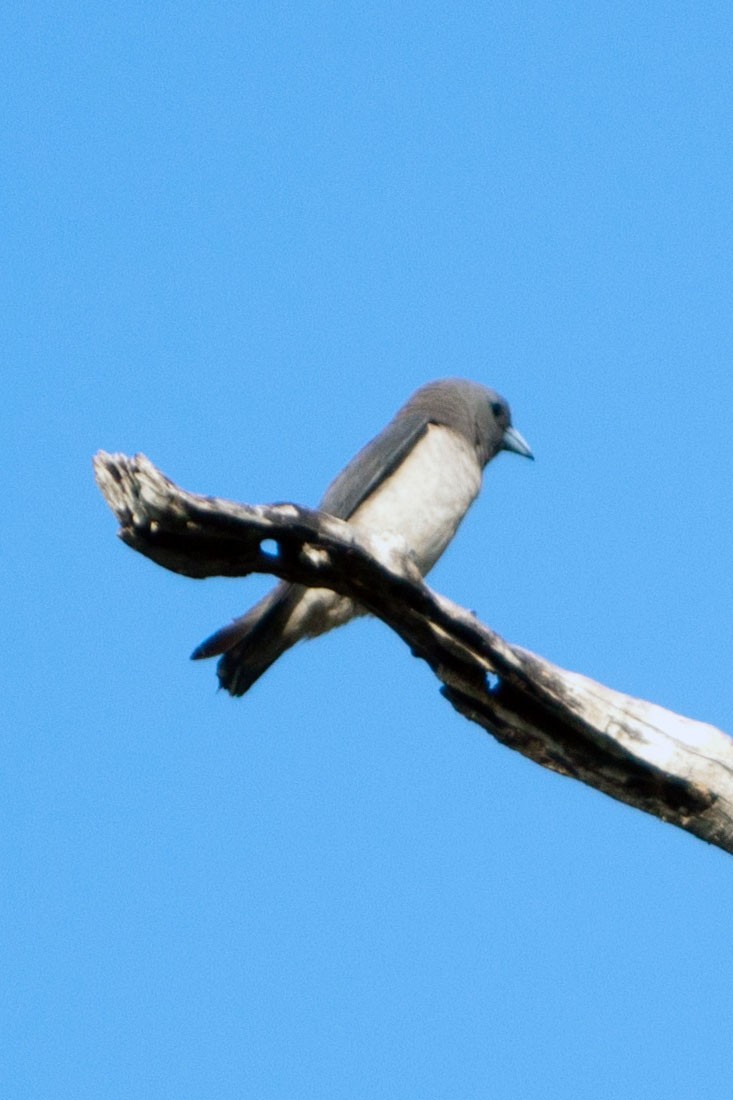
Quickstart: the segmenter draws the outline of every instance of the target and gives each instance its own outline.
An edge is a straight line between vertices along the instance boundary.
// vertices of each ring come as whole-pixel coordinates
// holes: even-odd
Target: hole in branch
[[[266,557],[273,558],[278,558],[280,555],[280,548],[278,542],[274,539],[263,539],[260,544],[260,550]]]
[[[495,672],[486,672],[486,680],[487,690],[489,694],[497,694],[502,686],[501,678]]]

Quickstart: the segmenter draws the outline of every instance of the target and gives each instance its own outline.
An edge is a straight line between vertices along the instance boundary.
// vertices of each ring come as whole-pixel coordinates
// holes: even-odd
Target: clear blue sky
[[[696,1100],[733,1095],[733,862],[720,851],[511,754],[450,710],[429,673],[381,623],[365,620],[292,652],[242,701],[216,694],[214,664],[187,661],[193,645],[254,600],[265,580],[194,582],[166,573],[124,547],[91,477],[95,450],[143,451],[184,487],[243,500],[316,502],[331,477],[422,381],[455,374],[483,381],[505,393],[538,461],[502,456],[490,467],[483,494],[432,581],[513,641],[613,686],[733,731],[731,531],[733,10],[725,3],[329,4],[275,3],[9,4],[0,19],[3,96],[3,513],[0,548],[5,629],[1,783],[2,1045],[0,1092],[5,1100],[298,1100],[302,1098]]]

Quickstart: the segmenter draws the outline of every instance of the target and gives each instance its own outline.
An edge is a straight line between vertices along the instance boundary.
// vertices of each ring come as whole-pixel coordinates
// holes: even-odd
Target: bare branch
[[[172,571],[196,578],[267,573],[309,586],[326,587],[353,598],[393,628],[443,683],[443,693],[456,709],[505,744],[550,769],[572,777],[733,852],[733,740],[718,729],[613,690],[506,642],[472,615],[427,588],[404,546],[391,539],[364,539],[342,520],[291,504],[251,506],[186,493],[169,480],[143,455],[131,457],[100,452],[95,458],[96,481],[120,524],[119,536],[134,549]],[[274,540],[278,552],[270,554],[262,544]]]

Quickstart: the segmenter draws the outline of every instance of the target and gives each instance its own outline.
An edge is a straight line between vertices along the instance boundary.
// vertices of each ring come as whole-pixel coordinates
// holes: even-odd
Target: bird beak
[[[534,456],[529,445],[520,433],[514,427],[508,427],[504,433],[502,443],[502,449],[513,452],[534,460]]]

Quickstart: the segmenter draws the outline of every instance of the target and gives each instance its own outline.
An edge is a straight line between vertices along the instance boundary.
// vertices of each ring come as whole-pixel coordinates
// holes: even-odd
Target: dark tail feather
[[[202,659],[222,654],[217,666],[217,670],[220,686],[234,696],[242,696],[280,655],[293,645],[297,637],[287,638],[285,627],[300,594],[296,585],[280,584],[244,615],[218,631],[194,650],[191,659]]]

